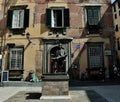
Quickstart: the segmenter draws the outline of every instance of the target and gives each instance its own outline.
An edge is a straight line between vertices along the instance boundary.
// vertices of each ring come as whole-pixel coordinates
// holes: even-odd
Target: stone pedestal
[[[66,75],[43,75],[42,84],[42,96],[68,96],[69,94],[69,80],[68,82],[69,77]]]

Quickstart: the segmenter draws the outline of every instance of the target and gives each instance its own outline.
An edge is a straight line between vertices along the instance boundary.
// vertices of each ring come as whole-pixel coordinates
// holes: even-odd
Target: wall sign
[[[76,45],[76,48],[79,49],[80,49],[80,44]]]
[[[112,54],[111,50],[105,50],[105,55],[112,55]]]

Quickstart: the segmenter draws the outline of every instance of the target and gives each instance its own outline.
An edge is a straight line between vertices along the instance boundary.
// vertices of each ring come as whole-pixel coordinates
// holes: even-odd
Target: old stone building
[[[1,20],[0,28],[1,42],[1,52],[2,60],[1,71],[9,71],[9,80],[18,80],[22,79],[27,80],[29,74],[34,72],[36,77],[41,78],[41,74],[63,74],[67,73],[71,76],[69,77],[75,79],[87,78],[91,79],[95,78],[98,79],[102,76],[103,77],[108,77],[112,71],[112,66],[114,62],[114,43],[113,38],[114,40],[114,35],[112,11],[110,0],[0,0],[0,4],[1,8],[0,12],[1,14],[0,20]]]
[[[116,52],[116,60],[117,60],[116,64],[119,68],[120,66],[120,4],[119,0],[117,0],[112,4],[113,12],[114,25],[115,35],[115,40],[116,48],[115,46]]]

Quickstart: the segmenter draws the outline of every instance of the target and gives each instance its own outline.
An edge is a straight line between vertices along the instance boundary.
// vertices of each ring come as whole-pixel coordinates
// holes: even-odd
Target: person
[[[113,65],[114,74],[114,78],[117,78],[117,70],[118,72],[116,65]]]

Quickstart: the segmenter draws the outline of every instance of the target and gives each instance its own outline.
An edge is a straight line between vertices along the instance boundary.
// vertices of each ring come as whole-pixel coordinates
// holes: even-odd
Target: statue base
[[[54,96],[59,97],[57,96],[61,96],[58,98],[62,97],[60,98],[66,98],[64,97],[68,98],[69,92],[69,76],[67,75],[54,75],[48,74],[50,75],[43,75],[42,82],[42,97],[46,97],[46,98],[51,96],[51,98]]]

